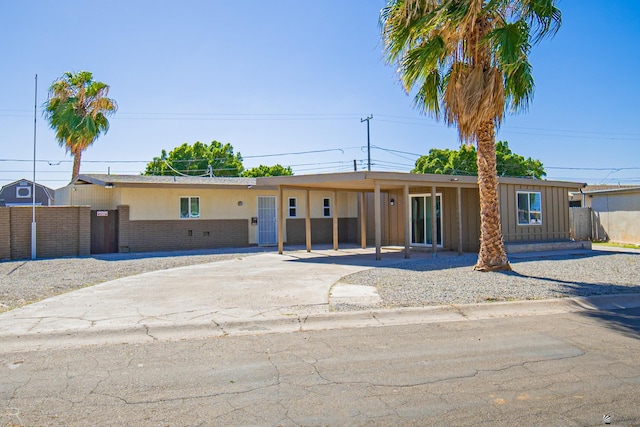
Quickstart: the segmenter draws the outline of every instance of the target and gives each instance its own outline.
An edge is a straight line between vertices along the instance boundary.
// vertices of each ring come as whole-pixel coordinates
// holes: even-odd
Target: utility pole
[[[373,117],[373,115],[370,115],[364,119],[361,119],[361,123],[365,121],[367,122],[367,148],[368,158],[367,165],[368,171],[371,171],[371,162],[370,141],[370,121]]]

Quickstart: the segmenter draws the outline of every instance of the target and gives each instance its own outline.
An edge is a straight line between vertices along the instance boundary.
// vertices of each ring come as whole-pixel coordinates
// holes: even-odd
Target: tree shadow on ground
[[[367,267],[392,268],[420,271],[430,271],[464,267],[473,268],[477,260],[477,253],[464,253],[460,256],[456,251],[442,250],[435,255],[429,250],[412,248],[409,259],[404,257],[404,249],[390,248],[382,248],[381,260],[375,260],[375,252],[371,251],[364,253],[355,245],[343,246],[337,251],[332,250],[330,245],[316,245],[309,254],[301,247],[285,248],[285,254],[293,257],[293,262],[346,265]],[[565,260],[609,256],[617,254],[616,252],[605,252],[586,250],[582,250],[513,254],[508,255],[511,264],[541,260]]]
[[[607,310],[591,310],[580,312],[580,315],[590,319],[594,319],[602,323],[605,327],[618,332],[628,337],[640,340],[640,308],[631,308],[629,309]]]
[[[638,339],[640,335],[640,322],[639,311],[629,315],[627,311],[612,310],[612,306],[606,302],[618,294],[624,303],[625,294],[631,299],[640,294],[640,277],[637,283],[617,282],[603,274],[599,276],[581,276],[580,266],[597,264],[599,260],[621,255],[629,256],[640,261],[640,253],[630,253],[585,250],[514,254],[509,256],[514,271],[491,273],[477,272],[479,279],[486,274],[497,274],[540,284],[553,286],[560,298],[582,297],[593,298],[603,301],[598,308],[584,311],[581,315],[599,320],[604,325]],[[456,252],[446,251],[439,252],[437,257],[433,257],[432,253],[424,251],[411,251],[411,259],[405,259],[403,250],[384,249],[380,261],[375,260],[375,253],[363,253],[356,249],[349,253],[350,249],[341,248],[339,255],[331,250],[319,250],[315,253],[286,253],[296,258],[292,262],[350,265],[379,268],[392,277],[395,270],[406,270],[419,272],[444,271],[451,269],[472,269],[477,259],[477,254],[466,253],[460,256]],[[527,273],[530,264],[538,262],[555,262],[570,261],[569,266],[564,266],[560,272],[551,269],[547,272]]]
[[[561,289],[567,297],[581,297],[626,294],[640,294],[640,286],[632,285],[622,285],[599,282],[576,281],[559,279],[551,276],[538,276],[523,274],[516,271],[500,271],[499,274],[525,279],[544,282],[552,282],[561,286]]]
[[[581,316],[597,320],[608,328],[619,332],[629,337],[640,339],[640,308],[636,308],[637,302],[633,303],[631,300],[638,300],[637,296],[640,292],[640,285],[631,284],[627,285],[614,284],[601,281],[592,282],[576,280],[567,280],[550,277],[521,274],[515,270],[508,272],[500,272],[500,274],[527,279],[538,280],[542,282],[553,282],[560,285],[563,292],[569,297],[590,298],[589,305],[594,307],[578,312]],[[616,253],[599,253],[595,256],[610,256]],[[639,254],[629,254],[635,258]],[[632,308],[624,308],[629,306]]]

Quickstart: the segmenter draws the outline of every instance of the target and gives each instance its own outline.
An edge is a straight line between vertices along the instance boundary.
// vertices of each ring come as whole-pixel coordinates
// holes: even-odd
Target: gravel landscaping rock
[[[541,258],[511,258],[513,272],[479,272],[471,270],[478,255],[467,254],[460,256],[446,254],[437,258],[423,258],[412,260],[387,268],[375,268],[352,274],[341,279],[342,283],[375,286],[382,300],[377,307],[408,307],[456,304],[483,303],[498,301],[527,300],[633,293],[640,293],[640,254],[623,253],[587,252],[583,255],[569,255]],[[332,308],[336,311],[358,310],[371,307],[363,307],[340,303]]]

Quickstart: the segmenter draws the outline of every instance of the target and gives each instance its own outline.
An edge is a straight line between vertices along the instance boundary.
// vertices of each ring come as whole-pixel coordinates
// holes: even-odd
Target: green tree
[[[411,173],[426,173],[460,175],[477,175],[477,154],[474,146],[463,144],[459,150],[443,149],[431,149],[428,155],[422,156],[416,161],[416,166]],[[496,144],[497,176],[528,177],[542,178],[547,175],[541,162],[530,158],[526,158],[511,151],[506,141],[498,141]]]
[[[401,81],[407,93],[415,92],[414,103],[422,111],[457,127],[461,141],[477,145],[477,157],[481,223],[480,249],[475,269],[483,271],[496,270],[511,270],[504,248],[497,191],[495,128],[500,125],[506,108],[513,112],[525,110],[533,94],[534,84],[528,56],[532,45],[540,41],[544,36],[553,34],[560,28],[561,14],[552,0],[391,0],[381,12],[380,22],[387,62],[397,64]]]
[[[93,80],[92,72],[81,71],[76,73],[67,72],[50,86],[47,100],[44,106],[44,116],[49,122],[50,128],[56,131],[56,138],[61,146],[73,155],[74,159],[72,173],[72,179],[79,175],[82,153],[102,134],[107,132],[109,128],[107,116],[115,113],[117,109],[116,101],[107,97],[109,89],[107,84]]]
[[[143,175],[178,175],[232,177],[238,177],[244,170],[240,153],[234,154],[233,146],[229,143],[225,144],[214,140],[209,144],[204,144],[198,141],[191,145],[184,143],[167,153],[163,148],[160,157],[155,157],[147,165]]]
[[[244,177],[256,178],[259,177],[282,176],[290,176],[294,174],[290,166],[284,167],[278,164],[271,166],[261,165],[244,171],[241,176]]]

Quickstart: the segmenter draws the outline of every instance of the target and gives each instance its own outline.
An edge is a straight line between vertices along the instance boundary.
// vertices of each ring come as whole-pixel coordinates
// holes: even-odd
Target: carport
[[[401,232],[405,258],[410,258],[412,242],[412,216],[411,195],[427,191],[432,195],[443,189],[456,189],[455,214],[457,233],[457,252],[463,253],[462,188],[477,188],[477,178],[472,176],[431,175],[388,172],[362,172],[356,172],[257,178],[257,186],[277,188],[277,202],[279,207],[277,218],[278,240],[278,250],[281,255],[284,251],[284,214],[286,210],[284,194],[284,190],[305,190],[305,239],[306,249],[309,253],[312,249],[311,238],[312,232],[310,211],[311,193],[315,191],[332,192],[332,205],[335,212],[333,216],[333,249],[338,251],[338,222],[337,205],[339,192],[354,192],[358,194],[358,216],[360,228],[360,244],[363,249],[367,247],[367,219],[370,214],[365,199],[369,193],[373,195],[373,230],[375,238],[376,259],[381,260],[383,208],[382,210],[382,194],[387,193],[398,194],[398,214],[404,226]],[[431,249],[434,256],[438,253],[437,232],[437,221],[432,220],[430,233],[432,237]],[[435,201],[430,204],[430,218],[436,218],[436,205]],[[391,206],[395,204],[395,199],[390,199]]]

